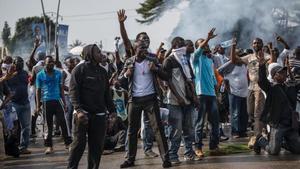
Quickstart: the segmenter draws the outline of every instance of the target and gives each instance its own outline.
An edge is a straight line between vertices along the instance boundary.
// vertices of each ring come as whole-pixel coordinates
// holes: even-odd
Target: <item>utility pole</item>
[[[63,17],[63,16],[58,14],[55,12],[49,11],[51,12],[46,12],[46,14],[50,19],[51,20],[56,20],[57,18],[61,18],[62,21]],[[51,38],[51,25],[49,24],[48,28],[50,33],[49,40],[49,44],[50,52],[51,54],[51,52],[56,43],[57,42],[56,38],[58,35],[58,33],[55,33],[55,35],[54,44],[52,45],[50,45],[51,41],[52,43]],[[56,21],[55,26],[55,32],[57,32],[56,26],[58,22],[59,21]]]
[[[43,18],[45,27],[46,37],[45,35],[46,40],[45,45],[46,51],[46,55],[50,54],[48,52],[49,49],[48,48],[49,41],[47,40],[49,40],[48,36],[49,38],[49,33],[47,28],[46,15],[45,11],[44,6],[43,0],[41,0],[41,4],[44,18]],[[51,32],[50,35],[51,37]]]
[[[58,21],[60,6],[60,0],[58,2],[57,14],[56,12],[57,16],[56,17],[55,30],[55,45],[57,45],[57,38],[58,34],[57,30],[58,26]]]

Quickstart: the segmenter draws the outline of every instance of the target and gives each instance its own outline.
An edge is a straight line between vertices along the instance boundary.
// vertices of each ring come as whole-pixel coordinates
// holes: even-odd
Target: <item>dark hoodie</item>
[[[75,110],[84,110],[92,114],[103,113],[109,111],[110,113],[115,112],[115,108],[112,100],[111,93],[109,87],[109,81],[108,76],[105,69],[100,66],[96,62],[92,54],[93,47],[98,47],[95,45],[89,45],[83,48],[83,55],[85,62],[80,64],[76,66],[72,72],[70,84],[69,93],[70,98]]]

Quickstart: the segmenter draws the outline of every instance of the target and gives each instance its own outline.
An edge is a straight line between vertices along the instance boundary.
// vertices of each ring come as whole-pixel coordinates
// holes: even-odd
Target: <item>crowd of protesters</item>
[[[292,50],[280,35],[275,38],[285,49],[281,52],[270,43],[264,46],[263,40],[255,37],[252,42],[252,49],[239,49],[237,40],[234,36],[228,49],[220,44],[211,49],[209,45],[210,40],[216,37],[216,29],[212,28],[204,38],[200,38],[194,42],[179,36],[172,39],[169,50],[164,49],[164,43],[160,44],[156,53],[149,52],[150,38],[146,32],[138,33],[133,43],[129,40],[125,26],[126,16],[124,10],[119,10],[118,15],[121,35],[125,49],[125,56],[119,56],[119,38],[115,39],[115,53],[105,53],[95,44],[85,46],[82,52],[82,61],[72,56],[67,56],[62,64],[59,59],[58,46],[55,46],[57,52],[52,56],[36,51],[40,44],[39,39],[35,40],[34,47],[31,55],[25,64],[21,57],[14,57],[6,56],[1,63],[0,93],[1,97],[2,126],[0,139],[4,139],[6,154],[17,157],[21,154],[30,154],[30,138],[38,137],[37,126],[37,118],[43,119],[43,126],[42,135],[44,139],[45,155],[54,153],[52,135],[60,135],[64,138],[65,148],[69,153],[68,168],[76,169],[88,143],[88,168],[99,169],[101,157],[105,152],[123,151],[126,159],[120,164],[120,168],[128,168],[134,166],[137,153],[138,137],[143,138],[143,148],[145,156],[154,157],[159,155],[152,150],[154,139],[157,143],[163,168],[167,168],[181,163],[178,152],[182,143],[184,147],[184,161],[196,161],[204,158],[203,145],[203,138],[209,137],[209,150],[216,153],[220,151],[218,142],[228,140],[223,131],[223,123],[230,123],[232,139],[249,137],[248,146],[258,154],[263,149],[271,155],[278,155],[282,147],[292,153],[300,153],[299,121],[300,103],[300,46]],[[26,63],[27,70],[23,70]]]

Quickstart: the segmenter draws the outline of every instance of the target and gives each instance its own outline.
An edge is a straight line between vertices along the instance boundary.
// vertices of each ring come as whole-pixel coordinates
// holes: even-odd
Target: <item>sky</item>
[[[149,25],[143,25],[135,21],[135,19],[140,17],[135,11],[143,0],[61,0],[60,13],[63,20],[59,19],[59,23],[69,25],[69,29],[68,44],[70,44],[77,39],[87,44],[91,43],[100,42],[101,39],[103,43],[103,49],[108,50],[113,50],[115,37],[120,35],[119,25],[116,12],[120,9],[125,9],[128,17],[125,23],[126,28],[130,39],[134,39],[137,33],[145,31],[149,34],[151,41],[150,47],[153,51],[158,47],[161,41],[166,42],[167,37],[168,38],[179,21],[180,15],[179,11],[184,9],[174,9],[165,13],[164,16],[157,21]],[[15,28],[15,24],[18,19],[24,17],[37,16],[41,16],[42,14],[41,0],[0,0],[0,33],[6,20],[11,28],[11,32],[13,35]],[[45,12],[56,12],[57,8],[58,0],[44,0]],[[86,15],[84,16],[77,16],[79,15]]]

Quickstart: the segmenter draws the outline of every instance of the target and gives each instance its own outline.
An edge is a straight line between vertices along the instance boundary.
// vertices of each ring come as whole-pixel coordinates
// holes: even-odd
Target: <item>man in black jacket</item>
[[[86,141],[86,134],[88,134],[88,169],[98,169],[103,149],[106,129],[107,117],[107,110],[114,116],[116,116],[114,106],[109,88],[109,80],[105,69],[98,64],[101,62],[102,57],[100,49],[94,44],[84,47],[83,52],[85,62],[76,66],[72,72],[69,91],[70,98],[75,110],[74,119],[74,140],[71,146],[68,168],[73,169],[78,168],[78,164],[85,149]]]
[[[261,119],[265,124],[269,124],[271,128],[269,141],[263,136],[261,134],[257,136],[256,141],[253,148],[256,153],[260,153],[262,147],[271,155],[277,155],[280,153],[281,147],[284,141],[286,141],[285,148],[293,153],[298,154],[300,153],[300,138],[298,132],[298,121],[295,115],[296,101],[297,92],[300,88],[300,85],[290,84],[286,83],[287,72],[287,68],[278,65],[272,68],[270,72],[271,76],[274,81],[273,85],[267,80],[266,73],[266,68],[265,61],[262,51],[259,55],[259,79],[258,83],[260,87],[267,95],[264,110]]]

